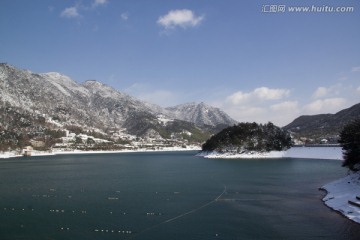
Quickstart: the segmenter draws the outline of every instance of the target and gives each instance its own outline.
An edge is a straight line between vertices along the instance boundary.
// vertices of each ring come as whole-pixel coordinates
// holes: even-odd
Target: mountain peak
[[[43,115],[57,120],[59,124],[66,125],[76,125],[101,129],[126,129],[127,132],[137,134],[151,128],[156,129],[160,128],[157,117],[160,113],[170,119],[178,119],[184,126],[187,124],[200,126],[207,125],[216,126],[220,124],[227,125],[231,125],[236,122],[219,109],[208,106],[204,103],[189,103],[170,108],[165,109],[159,106],[147,103],[119,91],[114,88],[95,80],[88,80],[81,84],[77,83],[69,77],[57,72],[51,72],[38,74],[16,68],[7,64],[0,64],[0,80],[5,83],[0,85],[0,99],[6,102],[10,105],[18,107],[22,111]]]
[[[102,86],[105,85],[101,83],[96,80],[86,80],[82,85],[91,87],[94,86]]]
[[[76,84],[76,82],[74,80],[67,76],[57,72],[46,72],[48,73],[44,73],[38,74],[48,80],[60,83],[69,83]]]
[[[198,125],[208,125],[215,126],[219,124],[233,125],[237,122],[230,117],[224,112],[218,108],[213,107],[208,105],[203,102],[198,103],[194,102],[190,102],[192,103],[187,103],[178,105],[173,107],[166,108],[166,110],[172,114],[174,118],[186,121],[193,122]]]

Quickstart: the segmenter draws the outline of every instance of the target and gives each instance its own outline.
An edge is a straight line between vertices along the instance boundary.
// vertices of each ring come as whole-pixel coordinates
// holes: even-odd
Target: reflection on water
[[[360,233],[360,225],[353,223],[327,208],[321,201],[323,194],[318,188],[328,182],[343,176],[346,172],[338,161],[299,159],[224,160],[195,158],[193,152],[181,152],[179,153],[143,153],[38,157],[3,160],[0,163],[0,239],[201,239],[357,239]]]

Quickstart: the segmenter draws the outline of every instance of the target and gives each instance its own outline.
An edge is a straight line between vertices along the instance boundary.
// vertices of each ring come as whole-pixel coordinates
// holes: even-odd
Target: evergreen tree
[[[251,151],[256,151],[263,152],[270,151],[274,150],[279,151],[287,149],[291,147],[291,138],[289,134],[285,131],[270,122],[266,124],[248,123],[240,123],[231,127],[224,129],[220,132],[218,134],[214,135],[203,144],[202,149],[204,151],[213,151],[215,150],[219,152],[232,152],[241,153]]]
[[[358,119],[346,125],[343,129],[340,134],[340,138],[339,142],[342,147],[343,151],[343,157],[344,159],[343,166],[348,167],[351,171],[356,171],[360,170],[360,165],[359,167],[360,159],[360,119]]]

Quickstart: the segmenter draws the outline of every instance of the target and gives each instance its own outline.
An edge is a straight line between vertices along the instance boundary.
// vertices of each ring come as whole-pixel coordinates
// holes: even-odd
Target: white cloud
[[[107,2],[107,0],[95,0],[92,5],[94,7],[95,7],[106,4]]]
[[[351,85],[336,84],[331,86],[324,86],[316,88],[310,95],[314,98],[308,98],[306,94],[293,92],[288,89],[274,88],[265,87],[257,88],[247,92],[243,91],[239,91],[232,94],[227,94],[217,101],[216,105],[222,109],[239,122],[246,121],[264,123],[270,121],[279,126],[283,126],[289,123],[299,116],[304,115],[310,115],[328,113],[335,113],[343,109],[351,106],[359,102],[360,88],[359,84]]]
[[[234,105],[248,102],[251,96],[251,94],[249,93],[245,93],[241,91],[239,91],[227,97],[227,102],[234,104]]]
[[[108,0],[94,0],[91,5],[84,5],[80,2],[71,7],[66,8],[62,11],[60,15],[61,17],[70,18],[78,18],[83,16],[78,12],[81,11],[84,13],[89,12],[95,9],[96,7],[107,4],[108,2]]]
[[[319,99],[312,102],[304,106],[304,112],[308,114],[313,114],[330,113],[334,113],[346,107],[347,101],[345,98],[329,98],[325,99]]]
[[[227,102],[234,104],[244,104],[250,102],[255,102],[271,100],[277,100],[289,96],[290,92],[290,90],[286,89],[273,89],[265,87],[260,87],[251,92],[245,93],[241,91],[236,92],[228,97],[227,98]]]
[[[157,23],[162,26],[166,29],[173,29],[179,26],[185,29],[189,27],[194,27],[198,25],[204,20],[204,16],[196,16],[194,12],[190,10],[186,9],[181,9],[183,10],[175,10],[169,11],[166,15],[162,16],[159,17]]]
[[[280,103],[271,105],[270,108],[272,111],[279,112],[297,111],[298,107],[298,101],[287,101]]]
[[[253,121],[260,122],[266,122],[270,120],[264,118],[264,116],[268,115],[268,111],[266,108],[257,106],[242,106],[226,105],[226,104],[220,107],[223,110],[233,118],[238,121],[241,122],[255,122]]]
[[[348,98],[352,93],[354,89],[351,85],[347,86],[345,86],[341,83],[340,83],[327,87],[318,87],[315,91],[312,96],[315,99],[330,98],[339,97],[344,97]]]
[[[274,104],[269,107],[270,110],[269,113],[266,117],[267,118],[272,122],[280,126],[284,126],[291,122],[293,120],[300,115],[301,112],[299,106],[299,102],[297,101],[286,101],[280,103]]]
[[[352,72],[360,72],[360,66],[356,66],[358,67],[353,67],[352,70]]]
[[[318,87],[316,91],[314,92],[313,97],[314,98],[316,99],[324,97],[328,94],[329,91],[328,88],[322,87]]]
[[[76,18],[81,16],[78,11],[78,8],[76,6],[72,6],[74,7],[70,7],[65,9],[61,12],[61,17],[70,18]]]
[[[277,124],[286,124],[293,119],[298,112],[298,101],[292,101],[278,102],[290,96],[290,90],[264,87],[260,87],[253,90],[254,91],[246,92],[238,91],[225,98],[220,105],[222,109],[237,121],[257,122],[264,123],[271,121]]]
[[[121,18],[122,20],[127,21],[129,17],[129,13],[125,12],[121,14]]]
[[[286,89],[271,89],[266,87],[262,87],[254,90],[254,95],[258,98],[262,100],[272,100],[281,99],[288,96],[290,94],[290,90]]]

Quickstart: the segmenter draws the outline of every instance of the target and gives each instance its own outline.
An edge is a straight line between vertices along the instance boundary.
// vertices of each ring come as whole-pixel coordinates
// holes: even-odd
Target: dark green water
[[[227,239],[360,239],[360,225],[351,222],[325,206],[320,199],[325,194],[317,189],[326,183],[344,176],[346,172],[339,161],[302,159],[225,160],[196,158],[193,152],[172,152],[168,153],[143,153],[53,156],[0,160],[0,239],[60,239],[82,239]]]

